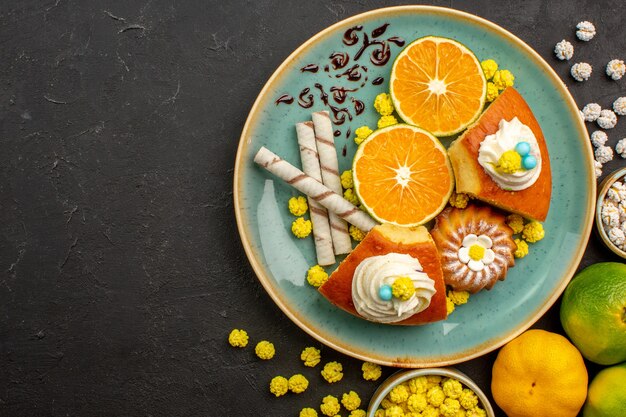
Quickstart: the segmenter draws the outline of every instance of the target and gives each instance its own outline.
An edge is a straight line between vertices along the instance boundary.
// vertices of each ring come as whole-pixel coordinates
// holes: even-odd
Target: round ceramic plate
[[[385,365],[408,367],[442,366],[467,360],[496,349],[528,328],[553,304],[569,282],[582,256],[591,230],[595,192],[591,147],[576,105],[562,82],[545,61],[527,45],[510,33],[492,23],[472,15],[444,8],[417,6],[408,6],[376,10],[344,20],[317,34],[289,56],[268,81],[253,106],[241,136],[234,172],[234,202],[239,231],[249,260],[264,288],[290,319],[322,343],[351,356]],[[426,35],[435,35],[456,39],[471,49],[480,60],[492,58],[515,75],[515,86],[529,104],[540,124],[547,141],[552,167],[553,187],[550,211],[545,224],[546,238],[530,247],[530,255],[517,261],[505,280],[491,290],[472,295],[468,304],[458,307],[447,320],[423,326],[409,327],[375,324],[350,315],[332,305],[305,281],[305,273],[316,261],[313,238],[298,240],[289,231],[294,217],[287,211],[287,200],[298,193],[287,184],[254,164],[253,156],[263,145],[300,168],[300,160],[294,123],[310,120],[311,111],[330,110],[335,119],[336,139],[340,170],[349,169],[356,147],[351,132],[363,125],[375,128],[378,117],[372,106],[375,95],[388,91],[388,77],[393,60],[401,49],[401,44]],[[329,96],[326,104],[321,89]]]

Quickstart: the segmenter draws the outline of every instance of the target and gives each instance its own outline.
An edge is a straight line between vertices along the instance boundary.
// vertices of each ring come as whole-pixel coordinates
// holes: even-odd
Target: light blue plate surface
[[[464,13],[436,7],[407,6],[373,11],[341,22],[315,36],[292,54],[276,71],[259,96],[251,112],[241,138],[235,169],[235,207],[240,234],[249,259],[262,284],[281,309],[299,326],[322,342],[349,355],[387,365],[413,367],[446,365],[470,359],[498,348],[534,323],[556,300],[573,274],[581,258],[591,230],[595,189],[591,148],[575,103],[558,77],[540,57],[517,38],[492,23]],[[358,47],[348,47],[342,43],[343,32],[356,25],[363,25],[363,33],[368,33],[385,23],[390,24],[382,39],[396,35],[410,41],[428,34],[453,38],[468,46],[480,60],[492,58],[515,75],[515,86],[527,101],[540,124],[547,141],[552,165],[553,186],[551,208],[545,224],[546,238],[530,247],[530,255],[518,261],[508,274],[506,281],[497,283],[491,291],[484,291],[472,296],[469,303],[460,307],[445,321],[424,326],[406,327],[375,324],[352,316],[333,306],[305,282],[305,271],[316,261],[313,239],[298,240],[289,232],[293,218],[287,210],[287,200],[298,193],[287,184],[254,165],[253,156],[262,145],[300,168],[300,161],[294,123],[310,119],[311,111],[327,109],[319,99],[314,85],[317,81],[328,89],[332,84],[355,88],[360,84],[329,77],[322,69],[332,51],[348,51],[351,59]],[[378,119],[372,105],[375,95],[388,90],[388,81],[391,64],[401,48],[391,45],[391,59],[384,67],[376,67],[369,62],[369,53],[365,53],[357,63],[368,66],[368,81],[364,87],[350,95],[366,103],[366,112],[339,127],[343,134],[336,139],[339,156],[340,170],[349,169],[356,147],[351,137],[346,139],[346,131],[364,125],[374,128]],[[308,86],[316,96],[313,108],[304,109],[295,103],[275,105],[275,100],[285,92],[295,97]],[[299,68],[312,63],[322,64],[319,73],[302,73]],[[386,81],[377,87],[370,82],[379,75]],[[348,147],[346,157],[340,155],[344,145]]]

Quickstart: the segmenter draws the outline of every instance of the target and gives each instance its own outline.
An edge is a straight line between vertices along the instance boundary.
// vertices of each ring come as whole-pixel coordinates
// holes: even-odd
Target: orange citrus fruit
[[[540,416],[561,417],[576,417],[586,399],[588,376],[582,355],[566,338],[558,334],[536,329],[525,332],[504,346],[499,352],[493,366],[491,387],[493,398],[508,417],[536,417]]]
[[[487,83],[479,61],[467,47],[452,39],[430,36],[415,40],[400,52],[393,65],[390,80],[390,92],[396,111],[405,122],[422,128],[437,136],[449,136],[460,132],[478,118],[485,104]]]
[[[413,226],[420,225],[430,220],[443,210],[453,190],[454,181],[450,162],[445,149],[433,135],[417,127],[403,124],[398,124],[373,132],[359,147],[353,161],[353,175],[355,190],[359,199],[365,208],[374,218],[383,223],[389,223],[401,226]]]

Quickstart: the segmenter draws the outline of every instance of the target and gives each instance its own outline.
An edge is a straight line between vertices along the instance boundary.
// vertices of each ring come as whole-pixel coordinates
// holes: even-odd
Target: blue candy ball
[[[521,156],[523,157],[529,154],[529,153],[531,149],[530,144],[527,142],[519,142],[515,147],[515,151]]]
[[[382,300],[387,301],[388,301],[392,299],[392,290],[391,286],[387,285],[382,285],[379,289],[379,296]]]
[[[522,161],[522,165],[524,169],[529,170],[535,168],[537,164],[537,161],[535,157],[531,155],[527,155],[523,157]]]

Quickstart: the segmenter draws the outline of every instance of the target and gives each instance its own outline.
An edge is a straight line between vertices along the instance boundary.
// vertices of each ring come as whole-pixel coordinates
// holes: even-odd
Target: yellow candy
[[[298,217],[297,219],[293,221],[291,229],[293,234],[298,238],[304,238],[308,237],[312,230],[312,224],[310,220],[306,220],[302,217]]]
[[[481,67],[484,73],[487,80],[490,80],[498,69],[498,65],[495,60],[491,59],[488,59],[481,62]]]
[[[528,244],[525,241],[521,239],[515,239],[514,241],[516,245],[516,249],[514,252],[514,257],[517,258],[522,258],[526,256],[528,254],[529,250]]]
[[[516,172],[521,169],[521,165],[522,159],[519,153],[513,150],[509,150],[504,152],[499,159],[496,168],[500,171],[504,173],[511,174]]]
[[[415,292],[415,288],[412,281],[409,277],[400,277],[393,281],[392,288],[392,292],[393,296],[403,301],[407,301],[413,296]]]
[[[511,72],[507,70],[500,70],[496,71],[493,77],[493,83],[499,90],[503,90],[507,87],[513,86],[515,78]]]
[[[325,283],[328,279],[328,274],[320,265],[315,265],[310,268],[307,272],[307,282],[314,287],[319,287]]]
[[[289,199],[288,204],[289,211],[296,216],[302,216],[307,212],[308,208],[307,199],[301,195],[297,197],[293,197]]]
[[[392,114],[394,110],[393,102],[392,101],[390,95],[385,93],[380,93],[382,94],[377,95],[374,102],[374,107],[377,112],[382,116],[388,116]]]
[[[255,352],[257,356],[261,359],[266,360],[273,358],[275,354],[275,350],[274,346],[271,342],[263,340],[258,343],[255,348]]]
[[[536,221],[532,221],[524,226],[524,228],[522,232],[522,236],[527,242],[534,243],[544,238],[545,233],[542,224]]]
[[[360,145],[373,131],[367,126],[361,126],[355,130],[355,136],[354,140],[357,145]]]
[[[284,377],[280,376],[276,376],[271,380],[270,385],[270,392],[277,397],[281,396],[287,393],[288,389],[288,380]]]
[[[237,329],[233,329],[229,335],[228,340],[230,345],[234,347],[240,347],[242,348],[248,345],[248,336],[246,330]]]
[[[380,129],[389,126],[394,125],[398,123],[397,119],[395,117],[391,115],[386,115],[388,116],[382,116],[379,120],[376,126]]]

